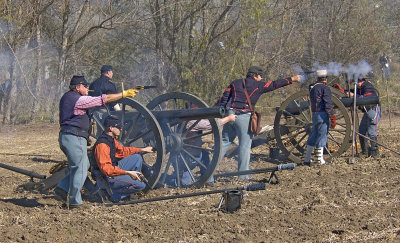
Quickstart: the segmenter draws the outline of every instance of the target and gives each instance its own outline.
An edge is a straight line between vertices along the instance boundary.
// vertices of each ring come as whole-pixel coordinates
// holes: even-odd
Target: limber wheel
[[[121,111],[112,111],[108,114],[102,110],[95,111],[93,117],[96,122],[96,135],[93,137],[97,138],[104,129],[102,122],[109,114],[118,116],[121,121],[123,126],[121,130],[121,133],[118,139],[121,145],[141,148],[151,146],[156,149],[156,153],[148,153],[142,154],[143,161],[142,168],[142,172],[148,181],[150,186],[153,188],[157,183],[161,174],[161,168],[165,167],[164,163],[165,151],[166,151],[164,137],[161,131],[161,128],[157,120],[149,110],[145,106],[130,98],[126,98],[118,101],[121,107]]]
[[[302,90],[286,99],[279,108],[275,117],[274,126],[274,133],[279,148],[289,159],[296,163],[302,163],[307,140],[311,132],[312,124],[312,116],[308,90]],[[351,131],[351,121],[349,116],[347,110],[336,96],[332,96],[332,101],[335,106],[335,113],[337,120],[337,126],[333,129],[329,128],[327,145],[325,148],[326,153],[324,156],[325,160],[329,161],[333,157],[337,157],[347,150],[351,144],[351,140],[352,136]]]
[[[185,113],[190,114],[191,109],[202,108],[208,108],[207,104],[197,97],[187,93],[173,92],[161,95],[152,100],[147,106],[157,118],[166,141],[166,146],[167,162],[160,179],[160,183],[180,187],[194,186],[199,187],[203,186],[211,177],[218,163],[221,159],[222,145],[221,129],[215,118],[203,119],[192,118],[178,119],[175,117],[157,117],[157,111],[169,111],[186,109]],[[202,131],[197,131],[200,122],[209,122],[209,129]]]

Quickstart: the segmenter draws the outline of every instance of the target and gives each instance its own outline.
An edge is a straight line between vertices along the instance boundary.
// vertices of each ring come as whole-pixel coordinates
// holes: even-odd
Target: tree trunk
[[[42,91],[41,88],[43,83],[42,76],[43,64],[42,59],[42,55],[41,34],[41,17],[37,15],[36,32],[36,39],[37,43],[36,54],[36,76],[34,86],[34,94],[37,98],[38,99],[34,100],[32,112],[31,117],[31,119],[34,119],[34,116],[39,114],[42,99],[40,99]]]
[[[311,25],[308,32],[309,33],[309,37],[307,43],[307,47],[308,53],[307,57],[305,61],[307,69],[310,70],[313,66],[315,58],[315,43],[313,31],[315,27],[315,19],[313,7],[314,7],[314,1],[311,1],[310,6],[310,23]]]
[[[15,120],[15,116],[13,113],[13,108],[14,108],[17,96],[17,89],[15,73],[16,67],[16,62],[15,58],[11,53],[9,56],[10,64],[9,68],[10,78],[10,87],[9,89],[10,91],[6,98],[4,113],[3,120],[3,124],[12,124]]]
[[[67,53],[68,43],[67,25],[68,23],[70,11],[69,6],[69,1],[65,1],[64,5],[62,30],[62,40],[61,47],[59,51],[58,62],[58,70],[56,79],[58,84],[53,97],[49,100],[46,111],[53,113],[53,121],[56,121],[58,118],[58,102],[64,90],[65,84],[65,70]]]

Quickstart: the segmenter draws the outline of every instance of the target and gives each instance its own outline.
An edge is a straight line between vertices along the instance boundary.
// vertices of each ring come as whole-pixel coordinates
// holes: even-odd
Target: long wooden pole
[[[389,79],[390,78],[386,77],[386,88],[387,100],[388,108],[389,120],[389,124],[390,128],[392,127],[391,124],[391,108],[390,101],[389,92],[389,88],[388,90],[389,85],[388,83]]]

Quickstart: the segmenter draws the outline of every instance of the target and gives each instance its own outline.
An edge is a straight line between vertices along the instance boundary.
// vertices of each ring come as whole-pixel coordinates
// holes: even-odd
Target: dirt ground
[[[246,192],[241,209],[230,214],[218,210],[217,206],[221,198],[221,193],[195,197],[121,206],[104,207],[92,200],[85,200],[86,208],[70,210],[63,209],[60,202],[56,201],[51,194],[43,194],[32,191],[19,189],[19,185],[29,182],[30,177],[0,168],[0,242],[7,242],[400,242],[400,172],[399,155],[383,149],[379,158],[357,158],[355,165],[346,164],[346,156],[350,156],[350,151],[333,161],[334,166],[312,167],[297,166],[294,170],[277,172],[282,183],[268,186],[266,190]],[[0,162],[49,176],[49,169],[55,164],[66,159],[58,146],[58,124],[37,123],[33,124],[9,127],[5,126],[0,127]],[[143,196],[147,198],[244,186],[234,178],[217,181],[216,186],[197,189],[170,189],[166,188],[154,190]],[[400,129],[395,125],[400,121],[400,117],[392,117],[390,128],[388,119],[385,115],[380,125],[379,136],[380,142],[396,150],[400,150]],[[268,145],[262,145],[252,150],[251,168],[263,168],[275,166],[268,157],[269,149]],[[269,177],[269,173],[254,175],[251,183],[264,180]],[[232,164],[233,170],[237,167],[235,160],[226,158],[221,162],[227,165]]]

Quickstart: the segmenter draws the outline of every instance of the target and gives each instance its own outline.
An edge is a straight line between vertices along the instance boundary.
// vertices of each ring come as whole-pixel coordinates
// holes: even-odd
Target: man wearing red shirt
[[[114,116],[109,116],[105,119],[104,124],[105,130],[99,138],[94,146],[94,157],[96,161],[96,165],[94,171],[99,170],[110,186],[112,193],[110,196],[111,201],[116,202],[128,197],[132,194],[144,189],[146,185],[140,178],[143,159],[140,153],[146,152],[148,153],[153,152],[153,148],[151,146],[143,148],[127,147],[122,146],[117,140],[117,139],[120,134],[122,125],[119,119]]]

